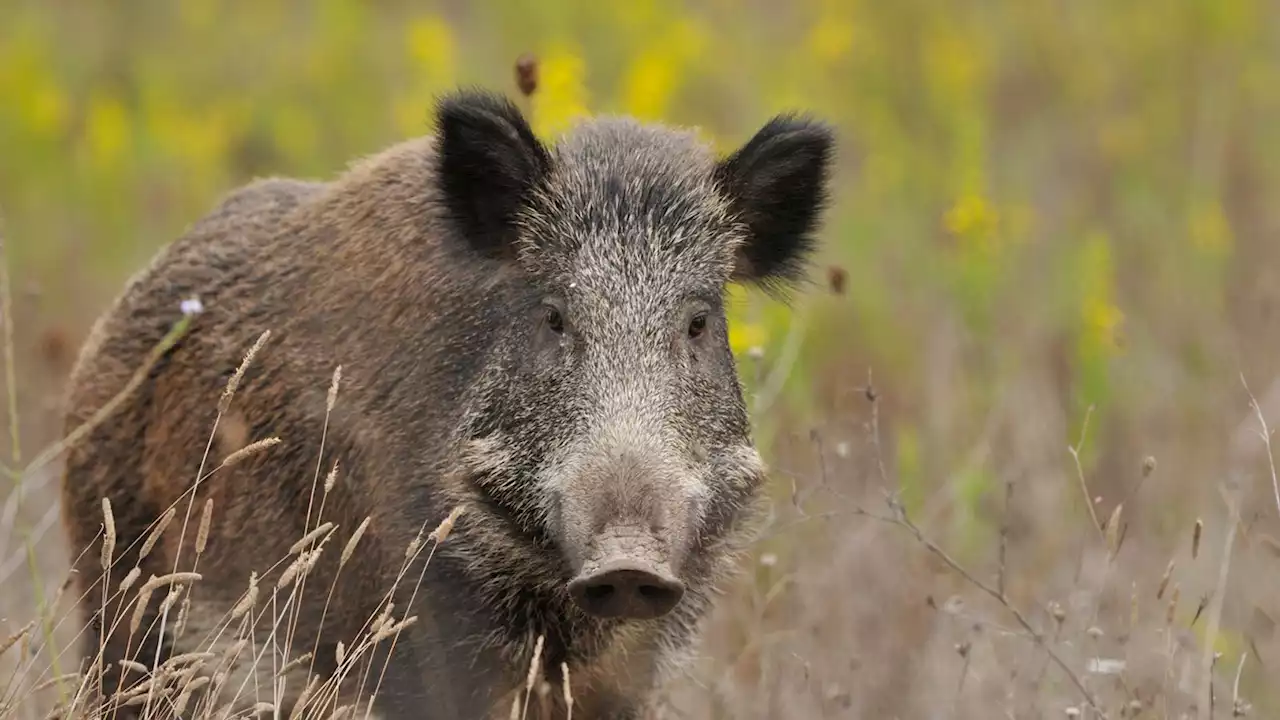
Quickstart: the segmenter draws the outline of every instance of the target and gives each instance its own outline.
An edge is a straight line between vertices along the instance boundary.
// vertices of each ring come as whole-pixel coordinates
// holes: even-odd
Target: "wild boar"
[[[67,427],[73,431],[118,397],[108,416],[68,452],[63,481],[64,519],[76,550],[88,660],[101,656],[103,700],[115,699],[117,718],[178,701],[191,677],[213,677],[185,708],[263,703],[328,709],[374,695],[374,713],[392,719],[504,717],[524,684],[535,646],[553,710],[562,711],[562,668],[567,668],[576,718],[636,718],[695,646],[700,623],[760,518],[765,467],[755,448],[727,332],[724,289],[731,281],[784,291],[804,281],[826,203],[835,136],[826,124],[796,113],[774,116],[732,154],[718,155],[692,131],[608,115],[584,120],[553,142],[537,138],[515,104],[495,93],[463,88],[437,101],[434,132],[360,160],[329,183],[269,177],[235,189],[137,275],[90,332],[69,383]],[[158,677],[140,702],[141,666],[205,664],[172,683]],[[152,355],[193,296],[202,308],[175,343]],[[104,497],[112,504],[110,570],[103,573]],[[444,543],[431,533],[448,515],[454,523]],[[140,384],[120,395],[148,360],[155,360]],[[246,350],[263,340],[239,373]]]

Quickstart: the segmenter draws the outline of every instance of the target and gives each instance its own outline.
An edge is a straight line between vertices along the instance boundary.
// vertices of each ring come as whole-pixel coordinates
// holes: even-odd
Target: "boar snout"
[[[685,593],[684,583],[676,577],[663,557],[660,541],[650,533],[620,529],[606,529],[596,539],[589,559],[568,586],[570,594],[578,606],[593,617],[644,620],[663,616],[675,608]]]
[[[590,575],[581,575],[570,583],[569,589],[576,603],[589,614],[600,618],[651,619],[667,614],[678,604],[684,593],[684,584],[675,578],[660,573],[641,563],[620,560]]]

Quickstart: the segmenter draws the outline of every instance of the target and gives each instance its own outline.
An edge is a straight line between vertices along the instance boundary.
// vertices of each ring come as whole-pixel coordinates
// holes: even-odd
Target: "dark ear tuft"
[[[481,90],[469,89],[455,92],[440,100],[436,111],[439,148],[438,180],[448,214],[473,248],[489,257],[510,257],[514,252],[515,216],[529,193],[550,169],[550,154],[533,133],[518,108],[505,96]]]
[[[740,249],[734,279],[770,286],[800,279],[817,242],[813,236],[826,203],[829,168],[834,149],[834,134],[828,126],[815,120],[789,114],[775,116],[735,153],[721,161],[716,168],[716,177],[738,217],[747,226],[748,238]]]

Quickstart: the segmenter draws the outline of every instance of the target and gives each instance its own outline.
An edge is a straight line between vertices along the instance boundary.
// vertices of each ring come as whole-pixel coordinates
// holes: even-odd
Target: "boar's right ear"
[[[715,174],[733,209],[746,228],[747,236],[739,250],[733,278],[775,289],[800,279],[815,245],[814,234],[827,199],[829,169],[834,149],[834,136],[830,127],[819,121],[793,114],[783,114],[774,117],[738,150],[718,163]]]
[[[549,152],[536,137],[517,107],[504,96],[479,90],[463,90],[444,97],[438,104],[436,112],[439,138],[438,180],[447,213],[471,247],[489,258],[514,257],[515,217],[531,190],[549,171],[551,163]]]

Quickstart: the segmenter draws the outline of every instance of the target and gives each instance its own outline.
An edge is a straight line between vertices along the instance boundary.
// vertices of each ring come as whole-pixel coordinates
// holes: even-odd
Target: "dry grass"
[[[52,673],[59,664],[76,664],[73,653],[83,629],[77,627],[79,614],[57,600],[38,610],[38,617],[0,644],[9,672],[0,703],[0,717],[114,717],[118,708],[140,706],[144,717],[174,717],[190,710],[196,718],[226,718],[252,714],[286,712],[291,717],[367,716],[382,680],[368,660],[376,645],[394,642],[417,618],[395,616],[390,599],[411,563],[446,540],[459,512],[456,508],[431,531],[421,533],[406,550],[400,575],[384,597],[381,613],[367,619],[363,634],[348,648],[339,648],[338,673],[323,680],[312,672],[313,653],[290,657],[298,596],[336,526],[331,522],[320,523],[324,496],[333,486],[337,473],[330,473],[321,488],[318,520],[276,565],[263,571],[264,575],[288,563],[272,589],[259,588],[255,573],[240,599],[196,646],[207,649],[178,655],[159,664],[159,657],[142,657],[132,643],[150,631],[182,637],[190,600],[190,589],[203,579],[198,571],[177,571],[180,560],[175,555],[173,572],[151,576],[139,584],[141,568],[134,566],[109,596],[100,599],[106,624],[113,629],[127,621],[131,652],[120,664],[143,675],[143,680],[129,687],[103,688],[103,647],[81,672]],[[127,548],[117,548],[114,516],[110,502],[104,498],[101,567],[108,572]],[[277,437],[249,443],[206,474],[202,465],[197,481],[183,497],[194,497],[196,488],[216,473],[255,453],[268,452],[278,441]],[[138,553],[139,560],[147,556],[177,513],[176,505],[168,507],[150,528]],[[267,336],[263,335],[231,378],[219,403],[219,420],[232,403],[240,378]],[[20,473],[27,478],[84,435],[84,428],[55,444]],[[214,504],[206,500],[196,528],[195,566],[205,548]],[[347,565],[368,522],[367,518],[343,549],[341,566]],[[365,701],[341,705],[343,686],[358,681],[357,695]],[[147,612],[159,600],[158,627],[142,628]],[[184,537],[190,530],[193,503],[188,501],[180,532]],[[307,678],[301,692],[286,693],[289,679]],[[339,373],[335,373],[327,407],[330,412],[336,401]],[[249,686],[269,670],[270,687]],[[52,704],[42,692],[56,686],[57,694]],[[257,628],[265,618],[270,624],[265,638]],[[72,585],[69,574],[59,587],[60,594]],[[111,406],[137,388],[131,383]],[[35,631],[37,624],[49,630],[43,639]],[[89,424],[108,420],[108,414],[93,417]],[[295,701],[286,709],[283,702],[292,696]]]
[[[1153,458],[1135,459],[1140,476],[1103,519],[1095,508],[1103,500],[1091,490],[1078,459],[1085,436],[1058,457],[1070,466],[1087,504],[1032,507],[1044,531],[1025,531],[1020,542],[1008,543],[1009,523],[1004,522],[994,547],[982,547],[978,566],[968,567],[932,537],[948,500],[932,496],[920,517],[910,517],[898,497],[880,450],[879,393],[867,387],[867,432],[861,464],[839,452],[815,459],[817,475],[793,472],[790,507],[781,508],[766,542],[786,549],[756,555],[754,582],[720,606],[700,678],[673,692],[678,717],[1090,717],[1223,718],[1255,714],[1241,681],[1251,665],[1276,656],[1274,635],[1247,628],[1235,654],[1221,653],[1224,611],[1248,607],[1249,572],[1274,567],[1280,548],[1261,526],[1242,523],[1242,497],[1269,496],[1274,469],[1265,418],[1280,413],[1280,380],[1261,401],[1253,400],[1228,436],[1229,463],[1215,483],[1222,500],[1185,528],[1185,540],[1166,564],[1155,560],[1159,538],[1132,536],[1126,516],[1145,481],[1160,483]],[[1252,688],[1273,708],[1276,691],[1257,674]],[[1248,568],[1239,569],[1239,538],[1249,537]],[[1017,563],[1030,577],[1020,578],[1012,559],[1025,553],[1039,556],[1033,563]],[[1254,620],[1268,626],[1268,602],[1254,606]],[[1002,513],[1010,514],[1014,485],[1006,483]],[[1063,542],[1063,531],[1076,524],[1079,544]],[[857,467],[878,482],[857,486]],[[811,434],[816,453],[822,454],[822,433]],[[851,472],[837,474],[827,470],[832,460]],[[1154,501],[1179,502],[1158,489]],[[1253,471],[1266,467],[1266,483]],[[1275,516],[1272,506],[1258,514]]]
[[[994,553],[969,566],[934,538],[948,499],[933,496],[919,513],[908,513],[884,455],[880,424],[884,393],[868,385],[861,389],[863,430],[856,442],[829,443],[829,429],[817,428],[776,454],[775,488],[787,488],[743,580],[719,605],[693,676],[665,691],[659,714],[681,717],[1127,717],[1210,718],[1248,715],[1251,705],[1242,689],[1249,658],[1274,657],[1275,641],[1251,638],[1246,650],[1227,656],[1215,650],[1240,575],[1259,567],[1233,568],[1237,542],[1265,543],[1267,536],[1241,527],[1242,501],[1256,486],[1266,498],[1276,487],[1266,418],[1280,413],[1279,381],[1259,401],[1253,398],[1227,439],[1228,464],[1219,483],[1222,507],[1204,507],[1171,558],[1156,560],[1157,544],[1132,534],[1128,520],[1142,498],[1164,499],[1154,458],[1134,458],[1138,475],[1105,516],[1080,460],[1089,426],[1058,457],[1085,509],[1060,497],[1029,509],[1034,524],[1059,515],[1048,541],[1024,525],[1014,541],[1015,482],[1004,482],[1003,517]],[[136,566],[100,605],[114,628],[126,622],[134,654],[122,664],[145,677],[131,688],[104,688],[101,653],[76,673],[72,651],[81,633],[66,594],[72,577],[61,574],[53,600],[39,603],[0,644],[5,670],[0,718],[111,717],[118,707],[139,707],[148,719],[187,713],[208,720],[263,714],[326,718],[368,716],[386,670],[368,662],[376,646],[393,643],[417,620],[390,602],[413,560],[446,541],[460,507],[407,545],[401,570],[356,642],[338,648],[338,675],[325,679],[312,671],[313,655],[292,643],[299,594],[335,531],[333,521],[322,521],[326,497],[341,477],[336,463],[321,479],[321,459],[316,464],[306,531],[270,571],[286,568],[271,588],[252,576],[239,602],[189,651],[149,672],[159,659],[136,654],[148,608],[159,607],[158,627],[182,635],[198,570],[147,576]],[[179,533],[194,532],[197,569],[216,506],[191,502],[196,487],[253,453],[272,452],[275,437],[250,442],[207,472],[203,464],[183,508]],[[539,680],[540,637],[523,687],[513,693],[510,718],[526,718],[547,704],[552,690]],[[112,506],[104,498],[101,564],[106,571],[130,548],[117,548]],[[25,480],[46,471],[83,431],[55,442],[17,474]],[[262,347],[265,333],[229,381],[209,438],[234,401],[239,379]],[[179,514],[176,503],[158,516],[139,549],[144,558]],[[340,551],[339,571],[348,564],[371,520],[366,518]],[[54,564],[43,552],[30,579],[47,584]],[[340,367],[329,390],[327,412],[339,401]],[[572,688],[561,688],[564,705],[571,708]]]

